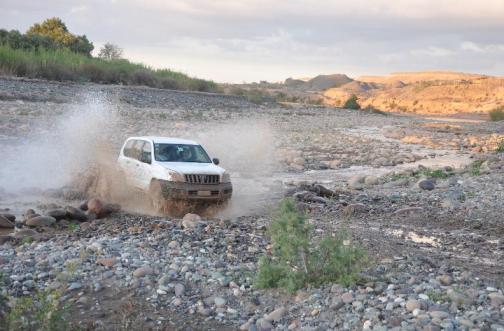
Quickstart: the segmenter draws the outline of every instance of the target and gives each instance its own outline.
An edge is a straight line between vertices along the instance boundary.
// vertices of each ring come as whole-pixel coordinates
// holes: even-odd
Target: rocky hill
[[[353,94],[357,95],[359,102],[362,106],[370,105],[383,111],[448,114],[462,112],[487,112],[504,104],[504,78],[473,74],[450,72],[419,72],[415,73],[395,73],[388,76],[366,76],[360,77],[354,81],[335,88],[328,89],[323,93],[326,105],[341,106]]]

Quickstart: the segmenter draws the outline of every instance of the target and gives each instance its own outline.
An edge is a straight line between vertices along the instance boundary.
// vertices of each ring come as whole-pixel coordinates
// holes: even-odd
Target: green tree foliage
[[[35,35],[47,37],[54,41],[57,44],[66,47],[75,52],[83,54],[90,55],[94,47],[85,35],[79,36],[70,33],[63,21],[59,18],[54,17],[54,18],[47,19],[41,23],[37,23],[30,27],[26,33],[28,36]]]
[[[358,102],[358,99],[356,95],[353,95],[348,98],[343,107],[344,108],[348,109],[352,109],[357,110],[361,108],[361,107]]]
[[[318,285],[328,282],[337,282],[347,285],[352,283],[356,280],[360,264],[364,256],[362,250],[349,244],[345,244],[346,236],[343,232],[336,236],[327,235],[322,238],[313,238],[313,227],[307,223],[306,217],[297,211],[295,203],[292,199],[286,199],[281,202],[277,213],[268,229],[272,244],[272,257],[263,256],[259,261],[256,279],[256,287],[261,288],[282,287],[292,292],[308,284]]]
[[[110,43],[107,42],[100,50],[98,56],[100,58],[106,60],[116,60],[121,59],[123,54],[123,50],[118,46],[114,44]]]

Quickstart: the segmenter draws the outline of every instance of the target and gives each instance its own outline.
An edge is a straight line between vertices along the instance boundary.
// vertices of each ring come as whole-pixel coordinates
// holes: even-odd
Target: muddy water
[[[282,197],[283,187],[306,182],[317,182],[330,187],[344,185],[348,178],[357,175],[373,175],[379,177],[400,170],[416,168],[420,165],[432,168],[448,166],[455,168],[464,167],[471,162],[470,153],[462,153],[452,150],[438,150],[419,145],[407,144],[384,136],[380,128],[372,127],[340,128],[341,135],[354,135],[363,138],[376,140],[395,144],[412,152],[427,157],[415,162],[386,167],[354,166],[347,168],[332,170],[311,170],[300,173],[288,173],[277,167],[268,167],[267,171],[258,171],[254,173],[251,169],[241,172],[235,171],[244,167],[238,161],[247,159],[247,155],[242,155],[233,163],[231,158],[227,163],[233,164],[238,163],[231,171],[234,193],[232,200],[226,209],[219,213],[219,216],[231,218],[262,213],[268,210],[273,203]],[[67,202],[45,197],[33,190],[25,190],[24,192],[0,197],[0,208],[7,208],[19,218],[26,209],[53,202],[64,206]],[[232,157],[218,148],[224,144],[218,144],[214,146],[210,146],[219,156]],[[253,147],[257,145],[248,143]],[[249,167],[254,165],[249,163]]]

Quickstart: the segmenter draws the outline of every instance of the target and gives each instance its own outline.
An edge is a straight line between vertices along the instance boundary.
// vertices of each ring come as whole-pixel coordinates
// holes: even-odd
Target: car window
[[[141,157],[140,161],[145,162],[143,163],[148,163],[150,164],[152,160],[151,151],[151,146],[150,142],[146,142],[143,144]]]
[[[142,140],[135,140],[132,150],[132,155],[131,157],[135,159],[140,161],[141,159],[141,155],[143,147],[143,146],[146,142]]]
[[[132,152],[133,145],[135,141],[136,140],[129,140],[126,144],[123,151],[124,156],[128,157],[132,157],[133,151]]]
[[[208,155],[205,151],[200,145],[178,144],[154,143],[154,156],[157,161],[166,162],[183,162],[206,163],[212,163]]]

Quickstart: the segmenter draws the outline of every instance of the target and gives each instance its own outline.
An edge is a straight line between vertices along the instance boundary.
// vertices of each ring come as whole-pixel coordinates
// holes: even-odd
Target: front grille
[[[196,184],[218,184],[219,182],[219,175],[210,175],[190,174],[186,174],[185,176],[185,180],[187,183]]]

